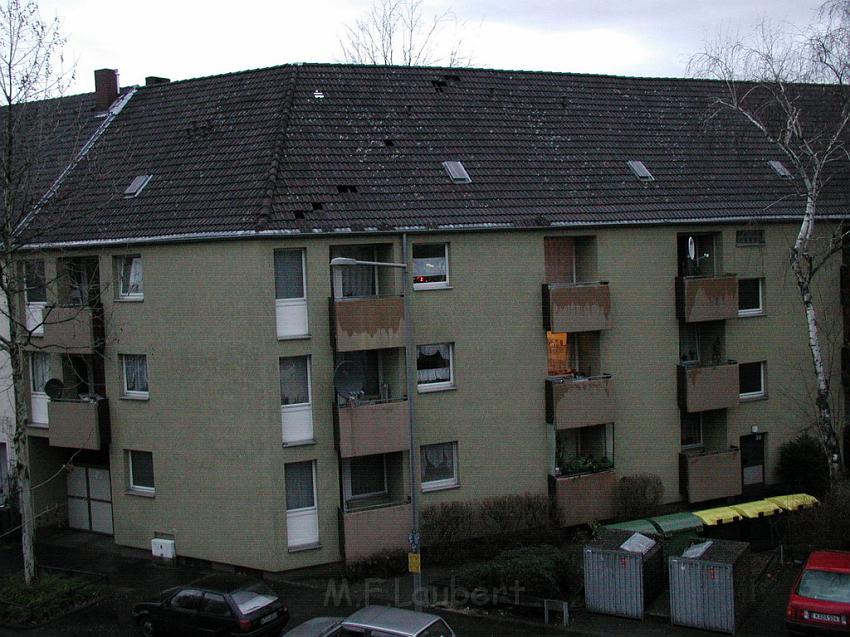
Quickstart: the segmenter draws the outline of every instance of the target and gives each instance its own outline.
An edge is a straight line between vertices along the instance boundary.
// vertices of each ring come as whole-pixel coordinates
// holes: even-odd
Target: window
[[[764,381],[764,362],[755,362],[753,363],[743,363],[739,365],[739,371],[740,399],[752,399],[765,397],[766,393]]]
[[[129,473],[129,489],[132,491],[138,491],[144,493],[154,493],[155,489],[153,459],[151,452],[131,450],[127,452]]]
[[[134,398],[147,398],[149,394],[148,377],[146,359],[146,355],[121,355],[124,381],[124,396]]]
[[[641,181],[654,181],[654,177],[652,174],[642,161],[638,160],[630,160],[626,163],[634,175]]]
[[[547,332],[547,342],[548,376],[557,376],[576,375],[578,368],[578,340],[575,334],[550,332]]]
[[[612,468],[614,464],[614,423],[609,423],[561,430],[556,432],[556,465],[561,475],[566,475],[592,472]]]
[[[334,298],[361,297],[373,296],[378,294],[378,271],[377,266],[367,265],[352,265],[332,268]],[[376,247],[367,245],[365,246],[332,246],[331,251],[331,258],[347,258],[359,261],[377,261]]]
[[[315,461],[308,461],[285,464],[285,489],[287,517],[287,541],[289,549],[294,549],[315,545],[319,541],[318,520],[318,511],[316,502],[315,479]]]
[[[453,183],[459,184],[464,183],[471,183],[471,178],[461,161],[444,161],[442,164],[446,172],[450,177]]]
[[[763,301],[763,279],[757,278],[751,279],[739,279],[738,284],[738,316],[754,316],[764,314]]]
[[[413,289],[427,289],[444,288],[449,286],[448,269],[448,244],[442,243],[440,244],[421,244],[412,246],[413,264]]]
[[[228,604],[223,595],[207,592],[204,597],[200,607],[200,612],[215,616],[224,617],[228,617],[232,615],[232,612]]]
[[[51,377],[50,362],[50,354],[43,352],[33,352],[30,354],[31,372],[31,377],[32,383],[31,388],[33,393],[41,394],[45,393],[44,386]]]
[[[421,446],[421,473],[422,491],[428,491],[442,489],[456,486],[458,481],[457,442],[428,445]]]
[[[170,606],[173,608],[193,611],[198,609],[203,594],[199,590],[187,589],[179,592],[171,599]]]
[[[140,255],[128,255],[119,257],[116,260],[117,269],[119,276],[119,281],[118,298],[123,299],[143,299],[143,276],[142,259]]]
[[[346,499],[355,499],[386,495],[388,491],[387,482],[386,457],[383,453],[373,455],[354,457],[343,460],[343,480]]]
[[[690,413],[682,412],[680,425],[681,427],[681,444],[682,448],[690,448],[701,447],[703,444],[703,430],[702,413]]]
[[[309,331],[305,273],[305,251],[301,249],[275,250],[274,258],[277,336],[279,339],[301,337],[308,335]]]
[[[736,244],[738,247],[757,246],[765,244],[764,231],[763,229],[747,229],[745,230],[740,230],[736,231]]]
[[[310,404],[310,379],[308,357],[303,355],[298,357],[284,357],[279,359],[281,400],[281,404],[285,406],[305,404]]]
[[[416,636],[418,637],[452,637],[454,634],[445,622],[440,619],[435,622],[423,631]]]
[[[453,370],[453,344],[433,344],[431,345],[421,345],[417,347],[417,381],[419,391],[434,391],[454,387]]]
[[[27,303],[46,303],[46,290],[44,260],[31,260],[25,262],[24,267],[25,275],[26,297]]]

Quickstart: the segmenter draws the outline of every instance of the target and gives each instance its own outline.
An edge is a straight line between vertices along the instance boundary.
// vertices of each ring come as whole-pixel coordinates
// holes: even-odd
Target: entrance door
[[[742,478],[743,496],[760,496],[765,486],[765,433],[757,433],[740,437],[741,462],[742,466]]]
[[[69,526],[73,528],[111,535],[113,534],[112,505],[111,498],[110,473],[108,469],[76,466],[72,469],[67,478],[68,514]]]

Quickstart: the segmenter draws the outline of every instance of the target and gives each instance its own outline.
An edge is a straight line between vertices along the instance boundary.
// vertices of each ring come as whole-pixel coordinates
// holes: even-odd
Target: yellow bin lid
[[[706,525],[711,526],[739,521],[743,517],[739,513],[730,507],[719,507],[693,512],[693,514],[702,520]]]
[[[786,495],[767,498],[768,501],[777,505],[787,511],[794,511],[801,508],[808,508],[819,504],[819,501],[813,496],[803,493]]]
[[[751,519],[770,516],[778,513],[782,513],[783,509],[776,503],[764,500],[750,502],[733,505],[730,507],[739,513],[745,518]]]

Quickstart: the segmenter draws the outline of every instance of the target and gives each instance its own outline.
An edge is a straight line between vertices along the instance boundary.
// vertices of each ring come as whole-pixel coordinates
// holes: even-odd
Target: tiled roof
[[[711,99],[723,86],[704,81],[479,70],[328,65],[278,67],[140,88],[95,147],[86,164],[66,179],[64,205],[39,214],[35,222],[49,228],[51,214],[74,220],[50,235],[53,241],[111,241],[261,233],[383,231],[399,228],[520,227],[583,224],[636,223],[800,216],[804,204],[798,183],[777,177],[766,161],[783,157],[747,123],[727,112],[713,113]],[[845,214],[848,206],[847,179],[835,177],[820,204],[822,213]],[[448,160],[461,160],[472,183],[453,184],[441,164]],[[125,200],[122,193],[136,175],[154,175],[139,197]],[[626,164],[632,160],[642,160],[656,179],[646,182],[636,179]]]

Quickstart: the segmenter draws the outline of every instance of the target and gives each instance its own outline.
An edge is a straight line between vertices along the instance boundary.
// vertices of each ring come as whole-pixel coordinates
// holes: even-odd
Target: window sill
[[[125,490],[125,495],[134,496],[145,498],[154,499],[156,496],[155,491],[146,491],[138,489],[130,488]]]
[[[455,490],[460,488],[461,485],[459,483],[455,483],[450,485],[443,485],[431,486],[421,485],[421,493],[427,493],[439,491]]]
[[[312,338],[312,336],[309,332],[305,334],[284,336],[277,336],[277,341],[288,341],[307,340]]]
[[[319,542],[316,542],[307,544],[288,547],[288,553],[296,553],[308,551],[321,549],[323,545]]]
[[[144,301],[144,297],[142,296],[135,297],[131,296],[127,296],[125,297],[119,297],[115,298],[115,302],[122,303],[139,303]]]
[[[282,445],[283,448],[291,448],[304,446],[308,446],[318,444],[314,438],[309,440],[298,441],[288,442],[283,442]]]
[[[765,391],[765,393],[761,393],[756,395],[739,395],[739,403],[754,402],[763,400],[767,400],[768,396]]]
[[[44,423],[32,422],[32,421],[28,423],[28,426],[35,429],[45,429],[45,430],[49,428],[49,423]]]
[[[739,311],[737,315],[739,319],[740,318],[746,318],[764,316],[767,314],[763,309],[758,311]]]
[[[450,284],[413,284],[413,290],[416,291],[445,290],[450,290],[454,287]]]
[[[121,400],[140,401],[149,401],[149,394],[122,394],[120,397]]]
[[[452,384],[444,385],[440,384],[440,385],[435,384],[433,385],[421,385],[417,386],[417,393],[429,393],[445,391],[451,391],[457,389],[456,385]]]

